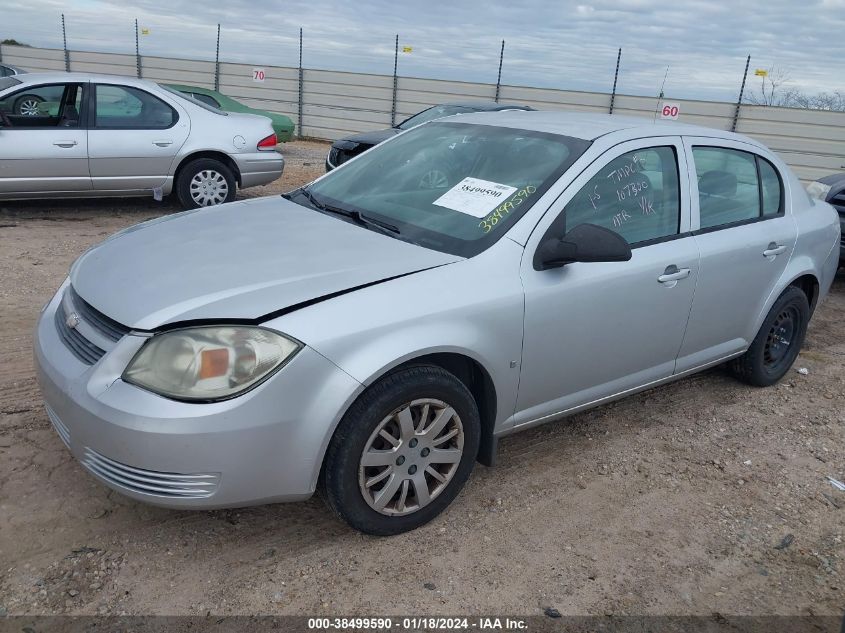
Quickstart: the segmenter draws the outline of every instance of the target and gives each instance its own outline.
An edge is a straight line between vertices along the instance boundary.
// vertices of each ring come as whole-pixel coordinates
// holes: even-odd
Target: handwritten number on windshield
[[[513,194],[509,200],[500,205],[477,225],[482,229],[484,234],[488,233],[502,220],[512,211],[521,204],[530,195],[536,192],[536,186],[528,185],[522,189]]]

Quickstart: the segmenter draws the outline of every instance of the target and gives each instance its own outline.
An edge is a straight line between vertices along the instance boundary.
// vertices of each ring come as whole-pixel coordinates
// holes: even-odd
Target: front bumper
[[[72,453],[92,475],[110,487],[130,497],[157,505],[181,508],[216,508],[305,499],[314,492],[324,450],[339,418],[361,388],[360,384],[312,349],[304,347],[284,368],[254,390],[228,401],[205,404],[175,402],[123,382],[119,377],[126,363],[145,340],[143,336],[127,335],[92,366],[74,356],[59,337],[55,317],[64,287],[42,313],[37,325],[34,346],[37,375],[52,424]]]
[[[284,167],[284,158],[276,151],[262,151],[243,154],[233,154],[232,157],[236,164],[241,177],[240,187],[245,188],[267,184],[276,180],[282,175]]]

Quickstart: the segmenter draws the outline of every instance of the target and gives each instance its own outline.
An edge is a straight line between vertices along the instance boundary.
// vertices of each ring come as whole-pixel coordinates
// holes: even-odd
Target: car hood
[[[267,315],[345,291],[460,260],[462,258],[417,246],[296,204],[280,197],[271,197],[171,215],[126,229],[84,253],[71,267],[70,280],[78,295],[106,316],[134,329],[150,330],[180,321],[227,319],[259,321]]]
[[[366,132],[347,137],[334,142],[333,146],[345,149],[351,144],[360,145],[365,145],[374,146],[400,133],[402,130],[395,128],[387,128],[381,130]]]

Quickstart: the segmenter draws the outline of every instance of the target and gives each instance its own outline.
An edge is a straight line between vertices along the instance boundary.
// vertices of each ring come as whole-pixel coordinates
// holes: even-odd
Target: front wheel
[[[200,158],[190,162],[181,169],[176,184],[176,194],[183,208],[188,209],[209,206],[213,206],[234,200],[236,195],[237,182],[234,175],[228,166],[217,160],[209,158]]]
[[[744,355],[732,361],[731,368],[736,377],[750,385],[763,387],[773,385],[783,377],[797,358],[804,340],[810,316],[809,303],[803,291],[796,287],[791,286],[782,293],[769,312],[753,342]]]
[[[340,423],[327,449],[323,485],[327,503],[340,518],[356,529],[373,535],[393,535],[414,529],[430,521],[446,508],[460,491],[474,466],[480,438],[480,420],[476,403],[465,385],[452,374],[438,367],[414,366],[390,374],[367,390],[353,405]]]

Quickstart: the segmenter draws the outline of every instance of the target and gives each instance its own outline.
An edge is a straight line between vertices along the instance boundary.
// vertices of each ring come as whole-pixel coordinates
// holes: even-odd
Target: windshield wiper
[[[298,191],[316,208],[322,211],[331,213],[347,217],[364,226],[375,226],[395,234],[401,234],[401,230],[393,224],[368,216],[356,210],[350,210],[326,204],[319,200],[306,188],[300,188]]]

